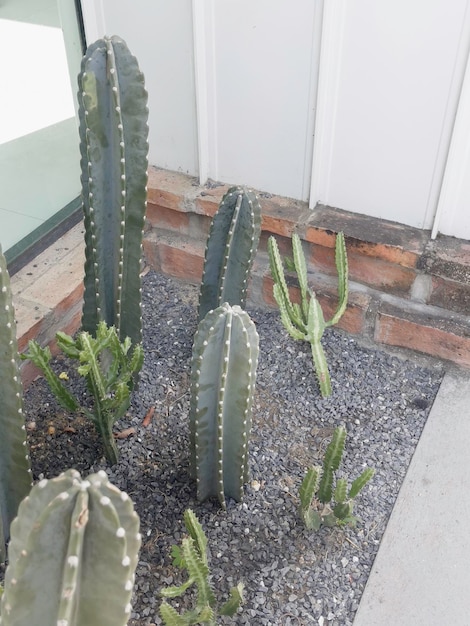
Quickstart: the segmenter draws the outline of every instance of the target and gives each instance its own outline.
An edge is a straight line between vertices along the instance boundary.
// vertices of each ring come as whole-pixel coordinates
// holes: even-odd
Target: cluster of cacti
[[[299,491],[300,505],[300,514],[307,528],[317,530],[323,525],[332,526],[339,524],[354,523],[355,519],[352,514],[355,498],[375,473],[373,468],[366,468],[359,477],[354,480],[348,491],[347,479],[341,478],[335,479],[335,473],[339,468],[343,455],[346,437],[345,428],[339,427],[334,430],[332,439],[326,450],[322,467],[310,467],[303,480]]]
[[[75,339],[62,332],[56,333],[57,346],[69,357],[78,361],[77,373],[86,378],[88,388],[95,400],[92,412],[81,406],[81,410],[91,419],[102,438],[106,458],[112,465],[118,461],[118,451],[113,434],[113,424],[124,415],[129,406],[135,379],[143,364],[144,355],[142,345],[138,344],[131,349],[131,341],[128,337],[121,343],[114,326],[108,328],[105,321],[100,321],[97,328],[96,337],[91,336],[88,332],[82,331]],[[44,374],[53,393],[64,408],[73,411],[80,408],[80,404],[65,386],[62,381],[52,369],[50,364],[51,353],[48,347],[42,348],[36,341],[30,341],[28,352],[22,356],[26,359],[30,359]]]
[[[248,469],[248,439],[251,427],[251,413],[257,366],[259,338],[254,324],[247,313],[238,306],[226,303],[207,314],[200,323],[194,339],[191,372],[191,396],[190,419],[191,459],[192,473],[197,482],[197,495],[201,501],[215,495],[225,509],[225,495],[239,501],[243,494],[243,486],[247,479]]]
[[[114,36],[98,40],[89,46],[83,59],[79,80],[79,108],[82,196],[84,215],[86,252],[84,305],[83,309],[82,328],[94,335],[99,321],[104,320],[108,326],[115,326],[121,341],[130,336],[133,346],[141,342],[141,293],[140,270],[147,187],[148,123],[147,97],[143,75],[123,40]]]
[[[309,289],[307,281],[307,268],[300,238],[295,232],[292,237],[293,257],[293,265],[297,274],[301,300],[300,304],[291,301],[280,254],[275,238],[271,236],[268,241],[268,250],[272,277],[274,282],[273,295],[279,307],[282,322],[286,329],[293,338],[310,342],[313,361],[322,396],[325,397],[331,394],[331,381],[326,358],[321,342],[325,329],[337,323],[346,309],[348,296],[348,266],[344,236],[341,232],[336,236],[335,255],[335,262],[338,275],[338,306],[333,316],[328,322],[324,318],[323,312],[314,292]]]
[[[186,626],[196,624],[206,624],[210,626],[216,626],[217,615],[234,616],[243,600],[243,583],[239,584],[230,590],[230,599],[221,606],[217,608],[217,602],[209,581],[210,575],[207,554],[207,539],[201,525],[193,512],[189,509],[184,512],[185,525],[190,537],[183,538],[181,547],[173,546],[174,563],[178,568],[187,569],[189,575],[188,580],[179,586],[169,587],[161,591],[162,596],[169,599],[179,597],[195,584],[197,593],[195,608],[180,614],[164,600],[160,607],[160,614],[166,626]]]
[[[140,545],[139,520],[129,496],[109,483],[106,473],[102,471],[83,480],[75,470],[69,470],[57,478],[39,481],[20,505],[17,517],[12,524],[9,551],[9,564],[6,571],[4,592],[1,601],[0,626],[52,626],[124,626],[130,617],[132,592]]]
[[[240,187],[232,187],[225,194],[212,221],[209,235],[206,246],[204,268],[199,300],[199,320],[203,319],[206,314],[226,302],[244,308],[246,298],[248,278],[258,246],[261,229],[261,210],[257,196],[253,191]]]
[[[17,512],[20,502],[28,493],[31,487],[32,480],[28,453],[22,404],[22,387],[18,363],[18,357],[15,320],[11,295],[10,280],[4,256],[0,246],[0,562],[5,561],[6,551],[5,547],[9,537],[10,525]]]

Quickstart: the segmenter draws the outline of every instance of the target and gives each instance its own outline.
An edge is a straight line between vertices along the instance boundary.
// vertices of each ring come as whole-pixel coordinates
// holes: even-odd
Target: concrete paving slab
[[[470,626],[470,474],[469,467],[470,453],[470,378],[468,373],[447,373],[444,378],[422,434],[392,513],[354,622],[354,626],[441,626],[448,623],[457,626]]]

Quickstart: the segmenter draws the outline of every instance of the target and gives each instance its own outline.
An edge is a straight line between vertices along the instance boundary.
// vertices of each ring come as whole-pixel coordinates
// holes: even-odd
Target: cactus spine
[[[199,301],[199,320],[203,319],[206,314],[226,302],[244,308],[246,297],[248,279],[258,245],[261,231],[261,209],[256,195],[253,191],[238,187],[232,187],[225,194],[213,219],[206,247],[204,269]]]
[[[248,438],[251,428],[251,410],[255,383],[259,340],[255,326],[248,314],[238,306],[225,303],[214,311],[210,311],[200,323],[194,339],[191,378],[191,401],[190,418],[191,462],[192,472],[196,479],[198,499],[203,500],[215,495],[225,509],[225,496],[240,500],[243,494],[243,485],[248,475]]]
[[[105,472],[101,471],[82,480],[76,470],[69,470],[53,480],[43,480],[33,487],[29,496],[20,504],[18,516],[12,525],[9,559],[1,605],[0,625],[5,626],[29,626],[33,620],[35,626],[124,626],[128,621],[131,609],[130,603],[141,540],[139,533],[139,520],[129,496],[109,483]]]
[[[141,299],[140,262],[142,254],[142,236],[146,204],[148,138],[148,123],[147,94],[144,87],[144,79],[136,60],[130,53],[124,41],[117,37],[99,39],[89,47],[83,60],[79,80],[79,108],[82,194],[85,230],[85,286],[82,328],[94,335],[99,321],[104,320],[108,326],[115,326],[121,341],[130,336],[133,346],[141,342]]]
[[[4,256],[0,246],[0,562],[4,562],[6,555],[5,544],[9,537],[10,524],[16,515],[21,500],[28,494],[31,487],[31,472],[27,447],[22,404],[22,387],[18,363],[16,327],[11,296],[10,280]]]
[[[325,329],[337,323],[346,309],[348,296],[348,264],[344,236],[341,231],[336,237],[335,254],[335,262],[338,275],[338,306],[331,320],[325,320],[323,312],[314,292],[309,289],[307,281],[307,268],[302,249],[300,237],[294,233],[292,237],[293,259],[294,268],[297,274],[301,298],[300,305],[291,301],[286,281],[282,262],[276,240],[271,236],[268,241],[268,250],[271,272],[274,283],[273,294],[280,310],[282,323],[293,339],[310,341],[313,361],[321,392],[323,398],[332,394],[331,381],[326,358],[321,342]]]

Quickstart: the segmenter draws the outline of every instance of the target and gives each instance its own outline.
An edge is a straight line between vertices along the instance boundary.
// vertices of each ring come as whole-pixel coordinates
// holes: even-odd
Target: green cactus
[[[22,406],[22,386],[18,363],[16,329],[11,294],[10,281],[5,259],[0,246],[0,563],[6,559],[6,543],[9,537],[10,524],[16,515],[20,502],[29,492],[32,482]]]
[[[359,477],[354,480],[348,492],[346,478],[337,478],[333,496],[333,485],[335,477],[335,473],[339,468],[343,455],[346,437],[345,428],[339,427],[334,430],[332,439],[326,450],[322,468],[316,467],[309,468],[303,480],[299,490],[300,508],[300,514],[305,526],[309,529],[318,530],[321,525],[332,526],[339,524],[353,523],[357,520],[352,516],[355,498],[373,476],[375,472],[373,468],[366,468]]]
[[[247,313],[238,306],[225,303],[214,311],[210,311],[200,323],[194,339],[191,376],[190,438],[191,442],[191,463],[192,473],[197,482],[197,493],[200,501],[216,495],[225,509],[225,495],[239,501],[243,494],[243,485],[248,476],[248,439],[251,428],[251,413],[258,356],[258,335],[254,324]]]
[[[141,342],[141,294],[140,265],[142,253],[142,237],[146,204],[148,137],[148,123],[147,94],[144,87],[144,77],[122,38],[114,37],[99,40],[89,46],[83,59],[79,81],[79,107],[82,197],[84,214],[86,254],[84,303],[82,321],[82,328],[94,335],[99,321],[104,319],[108,326],[115,326],[121,341],[130,336],[133,346]]]
[[[129,496],[109,483],[105,472],[101,471],[83,480],[75,470],[69,470],[57,478],[40,481],[20,505],[17,519],[12,523],[9,551],[9,564],[6,572],[4,592],[2,596],[0,626],[28,626],[33,622],[35,626],[94,626],[124,626],[128,621],[131,610],[130,604],[141,539],[139,532],[139,520]]]
[[[77,370],[80,375],[85,377],[90,391],[94,399],[94,406],[92,412],[82,407],[81,410],[91,419],[102,438],[105,455],[111,465],[118,462],[118,451],[113,434],[113,425],[124,415],[130,404],[131,394],[135,384],[135,379],[143,364],[144,355],[142,345],[138,344],[131,352],[131,342],[128,337],[121,343],[114,327],[107,328],[106,322],[100,321],[97,328],[96,337],[92,337],[88,332],[83,331],[74,339],[61,331],[56,334],[57,345],[67,356],[80,362]],[[50,365],[51,353],[48,347],[43,348],[35,341],[30,341],[28,352],[21,357],[31,360],[43,373],[59,403],[68,410],[74,411],[80,408],[79,402],[65,387]]]
[[[283,266],[276,240],[271,236],[268,241],[268,250],[271,272],[274,283],[273,294],[280,310],[282,323],[293,338],[310,342],[313,361],[322,396],[326,397],[332,394],[331,381],[326,358],[321,342],[325,329],[337,323],[346,309],[348,296],[348,265],[344,236],[341,232],[336,236],[335,260],[338,277],[338,306],[332,318],[326,322],[323,312],[314,292],[309,289],[307,282],[307,269],[300,238],[295,232],[292,237],[293,257],[293,265],[298,277],[301,299],[300,304],[292,303],[285,278]]]
[[[186,582],[179,586],[168,587],[160,592],[162,596],[169,599],[179,597],[195,584],[196,588],[196,608],[187,611],[181,615],[165,601],[160,605],[160,614],[166,626],[187,626],[195,624],[206,624],[210,626],[216,626],[217,615],[234,616],[243,600],[243,583],[239,584],[230,590],[230,599],[218,609],[216,599],[209,581],[210,575],[207,553],[207,539],[200,523],[192,510],[188,509],[184,514],[185,524],[189,537],[183,539],[181,547],[173,545],[174,564],[183,569],[187,569],[189,576]]]
[[[206,247],[204,269],[199,298],[199,321],[203,319],[208,312],[227,302],[231,305],[237,305],[244,308],[246,297],[248,278],[258,246],[261,229],[261,210],[257,196],[253,191],[238,187],[232,187],[225,194],[213,219]]]

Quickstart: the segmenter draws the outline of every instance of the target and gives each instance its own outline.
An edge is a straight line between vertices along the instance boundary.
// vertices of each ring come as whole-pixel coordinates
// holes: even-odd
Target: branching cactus
[[[273,295],[279,307],[282,322],[286,329],[293,338],[310,342],[313,361],[322,396],[326,397],[332,394],[331,381],[326,358],[321,342],[325,329],[337,323],[346,309],[348,297],[348,264],[344,236],[341,232],[336,236],[335,257],[336,268],[338,273],[338,306],[331,320],[325,320],[323,312],[314,292],[309,289],[307,281],[307,268],[299,236],[294,233],[292,237],[293,257],[294,268],[297,274],[299,284],[301,300],[300,304],[291,301],[286,281],[282,262],[277,243],[274,237],[270,237],[268,241],[268,250],[272,277],[274,282]]]
[[[4,562],[6,555],[5,545],[9,537],[10,524],[16,515],[19,504],[30,491],[32,480],[26,438],[22,405],[22,387],[18,363],[16,329],[11,294],[10,281],[5,259],[0,248],[0,562]]]
[[[82,331],[75,339],[62,332],[56,333],[57,346],[70,358],[77,360],[80,364],[77,368],[78,373],[86,379],[88,388],[94,399],[93,412],[81,407],[78,401],[64,385],[50,365],[52,356],[49,347],[43,348],[35,341],[30,341],[28,352],[21,356],[25,359],[30,359],[43,373],[50,387],[60,404],[69,411],[80,409],[91,419],[102,438],[106,458],[112,466],[118,461],[118,451],[113,434],[113,426],[125,413],[129,407],[136,376],[142,368],[144,357],[142,344],[138,344],[131,352],[131,340],[127,338],[121,343],[114,327],[107,328],[106,322],[102,321],[98,324],[96,337],[92,337],[88,332]]]
[[[335,481],[335,473],[339,468],[343,455],[346,437],[345,428],[337,427],[334,432],[332,439],[326,450],[322,467],[312,467],[308,470],[299,490],[300,506],[300,514],[307,528],[317,530],[323,525],[330,526],[341,524],[354,523],[355,519],[352,514],[355,498],[375,473],[373,468],[366,468],[359,477],[354,480],[349,491],[346,479],[340,478]]]
[[[248,314],[239,307],[225,304],[208,313],[200,323],[194,339],[191,378],[190,436],[191,442],[191,468],[197,482],[197,495],[201,501],[213,496],[217,497],[225,509],[225,495],[239,501],[243,494],[243,486],[248,476],[248,439],[251,428],[251,418],[252,402],[255,384],[259,340],[255,326]]]
[[[141,297],[140,264],[142,253],[142,236],[146,203],[148,136],[148,123],[147,94],[144,87],[144,79],[136,60],[130,53],[124,41],[115,36],[96,41],[86,51],[79,77],[79,107],[82,195],[84,214],[86,252],[84,305],[82,320],[82,328],[94,335],[99,321],[104,320],[110,326],[115,326],[121,341],[130,336],[133,346],[141,342]]]
[[[9,564],[6,572],[4,592],[2,597],[0,622],[1,626],[78,626],[125,626],[130,616],[131,608],[130,604],[141,539],[139,532],[139,520],[129,496],[109,483],[105,472],[101,471],[83,480],[75,470],[69,470],[55,479],[39,481],[19,507],[18,517],[13,521],[9,551]]]
[[[208,312],[227,302],[231,305],[237,305],[244,308],[249,275],[259,243],[261,228],[261,210],[257,196],[253,191],[238,187],[231,187],[225,195],[212,221],[206,248],[203,277],[201,285],[199,303],[199,320],[203,319]]]
[[[190,537],[182,539],[182,546],[173,546],[174,563],[177,567],[187,569],[189,577],[182,585],[169,587],[161,591],[162,596],[169,599],[179,597],[194,585],[196,589],[196,604],[194,608],[180,615],[172,606],[165,601],[160,605],[160,613],[166,626],[186,626],[194,624],[206,624],[210,626],[216,626],[217,615],[234,616],[243,600],[243,583],[239,584],[230,590],[230,599],[219,608],[210,584],[210,575],[207,554],[207,539],[201,525],[192,510],[188,509],[184,515],[185,525]]]

